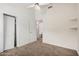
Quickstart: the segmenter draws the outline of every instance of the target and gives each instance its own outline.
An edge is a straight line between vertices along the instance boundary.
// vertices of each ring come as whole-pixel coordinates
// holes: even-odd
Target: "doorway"
[[[3,51],[5,51],[5,50],[13,48],[17,46],[17,43],[16,40],[17,42],[16,37],[16,17],[8,14],[6,14],[4,12],[3,16],[4,22],[4,36],[3,47]]]

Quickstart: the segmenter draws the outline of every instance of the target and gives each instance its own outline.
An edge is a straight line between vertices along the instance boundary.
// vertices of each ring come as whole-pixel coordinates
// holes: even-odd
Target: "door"
[[[13,16],[6,14],[4,14],[4,50],[10,49],[15,47],[16,45],[16,18]]]

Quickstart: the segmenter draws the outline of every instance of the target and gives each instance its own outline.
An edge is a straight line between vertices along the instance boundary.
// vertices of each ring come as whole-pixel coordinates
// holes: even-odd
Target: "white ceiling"
[[[2,5],[6,5],[19,7],[29,7],[27,6],[34,4],[32,3],[1,3]]]
[[[18,6],[19,7],[20,6],[27,7],[36,3],[3,3],[5,4],[13,6]],[[40,6],[45,5],[50,4],[48,3],[39,3],[39,5],[42,5]]]
[[[34,3],[0,3],[0,5],[4,5],[16,7],[25,7],[23,8],[27,7],[26,8],[30,6],[36,4]],[[50,4],[48,3],[39,3],[40,6],[44,6]]]

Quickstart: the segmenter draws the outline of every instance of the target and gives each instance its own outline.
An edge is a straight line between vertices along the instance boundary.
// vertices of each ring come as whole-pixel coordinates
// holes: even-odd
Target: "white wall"
[[[79,27],[79,4],[77,4],[77,12],[78,24],[78,29]],[[78,42],[77,42],[79,46],[79,29],[78,30]],[[78,54],[79,52],[79,47],[78,48]]]
[[[0,4],[0,52],[3,51],[3,39],[4,37],[3,37],[3,13],[5,13],[16,16],[16,22],[17,22],[17,44],[18,46],[21,46],[30,42],[35,41],[36,39],[35,15],[34,15],[34,9],[32,8],[31,9],[28,9],[26,7],[20,6],[17,3],[16,5],[11,5],[11,4]],[[29,26],[31,26],[29,27]],[[29,30],[31,30],[29,31]],[[32,31],[30,32],[30,31]],[[17,6],[16,6],[17,5]]]
[[[78,32],[76,31],[71,30],[70,28],[74,27],[74,26],[78,27],[78,22],[76,23],[71,20],[78,17],[76,16],[77,14],[76,15],[77,11],[77,5],[75,4],[53,4],[53,8],[49,9],[45,8],[47,9],[43,8],[42,10],[44,11],[43,14],[44,22],[43,23],[44,27],[43,32],[43,42],[51,44],[56,45],[67,48],[74,49],[78,51],[79,49],[78,44],[79,46]],[[46,13],[45,11],[46,9]]]

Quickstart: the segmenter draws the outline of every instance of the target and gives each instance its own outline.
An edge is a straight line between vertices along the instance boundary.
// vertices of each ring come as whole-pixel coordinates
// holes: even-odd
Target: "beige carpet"
[[[35,41],[37,42],[30,43],[21,47],[17,47],[13,49],[8,50],[4,52],[0,53],[1,56],[77,56],[78,55],[76,51],[74,50],[64,48],[53,45],[48,44],[39,42],[40,41]]]

